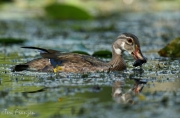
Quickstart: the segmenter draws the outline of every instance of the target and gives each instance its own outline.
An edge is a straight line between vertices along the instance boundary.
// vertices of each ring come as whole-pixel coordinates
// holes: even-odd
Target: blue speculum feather
[[[63,61],[56,61],[53,59],[49,59],[50,62],[53,67],[60,66],[62,62]]]

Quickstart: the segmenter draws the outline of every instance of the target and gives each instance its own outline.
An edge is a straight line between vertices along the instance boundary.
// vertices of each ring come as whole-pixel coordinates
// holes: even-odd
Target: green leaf
[[[100,57],[109,58],[113,55],[112,54],[110,51],[106,50],[102,50],[94,52],[92,56]]]
[[[75,6],[64,4],[52,4],[45,7],[46,14],[51,18],[56,19],[66,20],[68,19],[77,20],[85,20],[92,19],[92,17],[89,13],[82,9]]]
[[[25,42],[25,40],[23,39],[9,38],[0,38],[0,43],[6,45],[19,44],[21,44]]]

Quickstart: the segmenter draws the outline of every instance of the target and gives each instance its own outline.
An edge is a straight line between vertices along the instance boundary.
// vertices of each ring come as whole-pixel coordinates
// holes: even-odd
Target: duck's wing
[[[58,66],[64,67],[64,69],[67,69],[63,71],[78,71],[82,71],[82,69],[84,69],[88,71],[90,70],[90,71],[94,69],[95,70],[99,70],[103,68],[101,67],[105,67],[105,62],[102,61],[98,59],[88,55],[79,54],[75,53],[64,53],[59,51],[46,49],[42,48],[34,47],[24,47],[22,48],[36,49],[42,51],[40,54],[43,58],[49,59],[50,64],[54,67],[54,68]]]
[[[13,73],[15,71],[21,71],[26,70],[33,69],[37,71],[44,71],[42,70],[46,68],[45,67],[49,68],[45,70],[51,69],[49,70],[54,70],[51,68],[55,67],[55,66],[60,64],[58,60],[55,59],[57,56],[54,55],[59,55],[60,53],[64,53],[63,52],[55,50],[47,49],[36,47],[22,47],[20,48],[35,49],[40,51],[40,55],[43,57],[42,55],[45,54],[51,55],[51,57],[47,58],[41,58],[35,59],[26,63],[13,66],[12,69]]]
[[[102,62],[102,61],[91,56],[81,54],[71,53],[67,53],[55,50],[48,49],[36,47],[21,47],[23,48],[34,49],[42,51],[40,53],[42,57],[52,59],[64,61],[71,61],[69,62],[73,61],[74,62],[82,60],[88,62],[93,65],[105,64]]]
[[[51,65],[53,65],[53,67],[57,67],[57,65],[63,68],[62,71],[65,72],[84,72],[101,71],[105,71],[109,69],[109,65],[106,63],[98,59],[91,56],[87,55],[72,53],[63,53],[59,55],[53,55],[49,53],[43,53],[45,54],[41,54],[43,58],[49,58]]]
[[[60,55],[64,53],[64,52],[59,51],[55,50],[42,48],[29,46],[24,46],[26,47],[20,47],[23,48],[32,49],[39,50],[40,51],[40,55],[44,58],[49,59],[50,64],[54,67],[56,67],[56,66],[61,64],[62,60],[58,58],[57,54],[58,55]],[[38,64],[36,63],[41,61],[37,60],[39,61],[34,60],[29,64],[32,65],[31,63],[37,62],[35,63]]]

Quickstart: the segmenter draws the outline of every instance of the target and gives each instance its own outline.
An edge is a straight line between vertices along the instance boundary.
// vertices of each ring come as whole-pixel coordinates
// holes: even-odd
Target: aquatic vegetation
[[[92,56],[99,57],[107,58],[111,58],[112,54],[111,51],[107,50],[101,50],[94,52],[92,55]]]
[[[25,39],[21,39],[11,38],[0,38],[0,44],[6,45],[19,44],[23,44],[25,41]]]
[[[65,20],[69,19],[74,20],[87,20],[92,19],[92,17],[89,13],[82,9],[75,6],[70,5],[66,4],[61,4],[55,3],[57,4],[52,4],[45,7],[45,9],[47,16],[53,19],[58,19]]]

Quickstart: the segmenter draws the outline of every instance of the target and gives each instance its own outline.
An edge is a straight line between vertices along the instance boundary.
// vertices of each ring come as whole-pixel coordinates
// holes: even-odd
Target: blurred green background
[[[41,18],[39,17],[47,18],[47,17],[59,19],[89,19],[101,17],[106,17],[123,12],[146,12],[167,11],[175,11],[180,10],[180,0],[0,0],[0,18],[19,18],[30,17]]]

